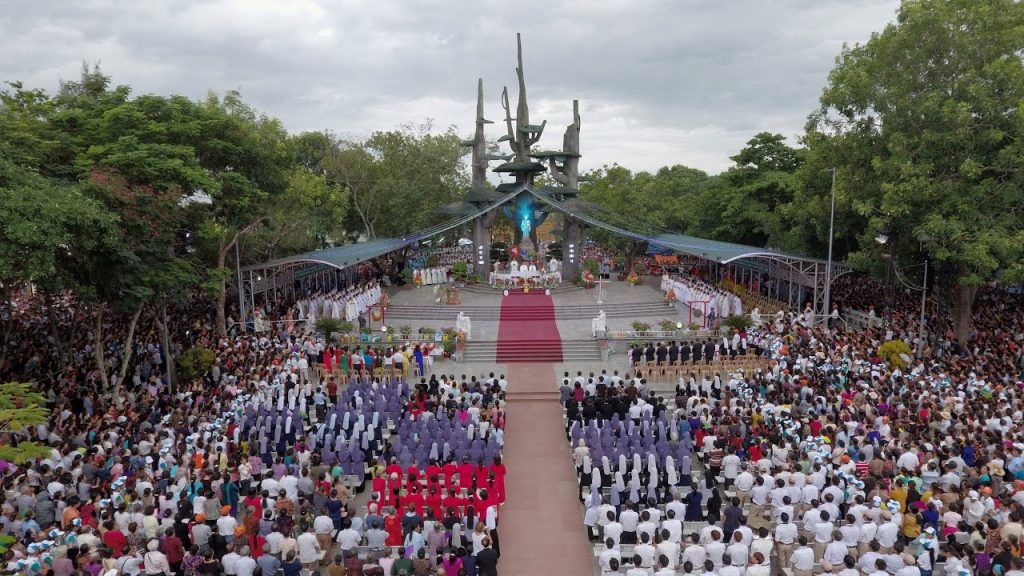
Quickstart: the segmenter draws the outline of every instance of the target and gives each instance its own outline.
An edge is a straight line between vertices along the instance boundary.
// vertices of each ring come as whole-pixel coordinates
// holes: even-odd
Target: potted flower
[[[399,328],[399,330],[404,339],[409,339],[412,332],[412,327],[408,325],[404,325]]]
[[[665,319],[659,322],[660,329],[665,332],[671,332],[676,330],[676,323],[670,320]]]
[[[635,332],[639,333],[643,333],[648,332],[651,328],[651,324],[647,323],[638,320],[633,322],[632,322],[631,326]]]

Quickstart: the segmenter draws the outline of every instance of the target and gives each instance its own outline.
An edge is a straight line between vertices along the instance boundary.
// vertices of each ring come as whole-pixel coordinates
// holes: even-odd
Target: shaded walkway
[[[499,568],[499,574],[541,576],[594,574],[593,549],[588,545],[582,521],[582,509],[578,499],[578,486],[568,446],[565,440],[562,414],[555,385],[554,364],[510,364],[508,373],[509,387],[504,456],[507,467],[506,486],[507,503],[502,507],[499,529],[502,552]]]

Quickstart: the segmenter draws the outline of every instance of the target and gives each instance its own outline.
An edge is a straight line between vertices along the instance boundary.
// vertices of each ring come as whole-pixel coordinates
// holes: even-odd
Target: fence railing
[[[611,330],[603,333],[599,333],[598,338],[602,337],[607,340],[663,340],[667,339],[682,340],[707,338],[716,337],[721,333],[717,330],[673,330],[669,331],[655,330],[644,331],[626,330]]]

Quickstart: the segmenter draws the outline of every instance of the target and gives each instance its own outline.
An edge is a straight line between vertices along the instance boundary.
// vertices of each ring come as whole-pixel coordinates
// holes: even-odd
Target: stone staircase
[[[675,317],[677,310],[662,302],[642,302],[642,303],[567,305],[556,305],[555,310],[557,320],[576,320],[596,318],[600,310],[604,310],[608,318],[642,318]],[[430,306],[388,305],[386,314],[389,321],[400,321],[452,320],[462,311],[473,321],[498,321],[500,316],[500,305],[487,306],[483,305]],[[523,309],[521,320],[532,320],[529,309]]]
[[[506,350],[513,348],[512,361],[521,363],[598,362],[602,359],[597,340],[562,340],[560,349],[552,349],[532,340],[514,340],[501,343]],[[496,361],[498,343],[494,341],[471,341],[467,343],[461,359],[465,362],[475,362],[492,363]]]

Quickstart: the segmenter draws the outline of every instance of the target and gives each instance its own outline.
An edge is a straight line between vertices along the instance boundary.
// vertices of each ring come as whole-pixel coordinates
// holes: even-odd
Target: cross
[[[598,294],[596,304],[603,304],[603,298],[604,292],[603,285],[609,282],[609,280],[602,279],[599,277],[594,281],[598,288]]]

